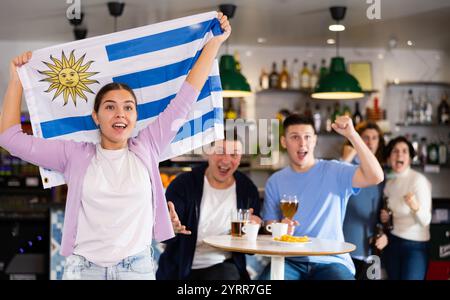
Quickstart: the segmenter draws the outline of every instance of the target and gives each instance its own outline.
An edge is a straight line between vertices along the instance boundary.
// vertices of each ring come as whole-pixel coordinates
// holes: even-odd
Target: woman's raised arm
[[[21,101],[23,92],[23,88],[21,83],[17,72],[17,68],[28,62],[31,58],[31,52],[29,51],[13,59],[10,63],[10,77],[8,85],[3,101],[3,106],[0,117],[0,133],[2,133],[9,128],[15,125],[20,124],[21,108]]]
[[[211,71],[212,65],[220,47],[225,40],[230,36],[231,32],[231,27],[227,18],[223,13],[219,12],[217,17],[221,25],[222,31],[223,29],[223,34],[214,37],[205,45],[201,55],[199,57],[186,79],[186,81],[192,85],[197,91],[201,90],[207,79],[210,71]]]

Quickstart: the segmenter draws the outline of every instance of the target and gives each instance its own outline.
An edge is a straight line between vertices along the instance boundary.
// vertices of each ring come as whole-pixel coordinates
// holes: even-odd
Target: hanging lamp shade
[[[223,55],[220,60],[220,75],[222,87],[222,96],[230,98],[239,97],[246,97],[252,95],[250,87],[245,77],[236,69],[236,61],[232,55]]]
[[[357,79],[346,71],[344,59],[343,57],[332,57],[331,63],[329,71],[327,75],[320,79],[311,97],[317,99],[355,99],[364,97],[364,95]]]

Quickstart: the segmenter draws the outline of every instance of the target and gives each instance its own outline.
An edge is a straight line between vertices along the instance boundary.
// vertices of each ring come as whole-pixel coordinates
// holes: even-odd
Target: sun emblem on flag
[[[39,81],[45,81],[51,83],[49,87],[45,92],[49,93],[50,91],[56,90],[54,95],[52,101],[62,94],[64,101],[64,106],[67,104],[70,96],[75,106],[76,104],[77,96],[83,99],[87,102],[87,98],[84,92],[94,93],[88,86],[88,85],[100,82],[88,78],[100,72],[87,72],[93,61],[89,61],[83,65],[85,54],[77,60],[75,58],[73,49],[68,59],[66,57],[63,50],[62,52],[61,59],[56,58],[51,55],[50,58],[54,64],[42,61],[50,70],[38,71],[40,74],[49,76]]]

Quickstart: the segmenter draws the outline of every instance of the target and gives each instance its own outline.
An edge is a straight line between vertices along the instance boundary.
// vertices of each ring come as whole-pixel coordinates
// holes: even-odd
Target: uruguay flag
[[[209,12],[101,36],[73,42],[34,51],[30,62],[19,69],[19,75],[23,85],[34,135],[45,139],[64,139],[98,143],[101,138],[91,116],[96,92],[107,83],[114,82],[127,83],[134,91],[138,100],[138,121],[134,136],[143,128],[156,119],[176,95],[190,70],[199,56],[204,45],[214,36],[222,33],[216,12]],[[169,146],[162,154],[160,161],[180,155],[218,139],[223,139],[223,109],[218,64],[216,59],[209,77],[185,123]],[[64,184],[63,175],[41,168],[40,170],[45,188]]]

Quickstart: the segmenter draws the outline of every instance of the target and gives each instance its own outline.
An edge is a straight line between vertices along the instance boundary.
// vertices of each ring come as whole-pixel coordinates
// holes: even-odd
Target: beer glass
[[[237,211],[233,211],[231,215],[231,236],[240,237],[244,234],[242,230],[242,227],[250,221],[250,210],[248,209],[238,209]]]
[[[298,208],[299,202],[296,195],[290,195],[284,194],[281,200],[280,201],[280,209],[284,218],[288,218],[288,219],[292,220],[296,213]]]

